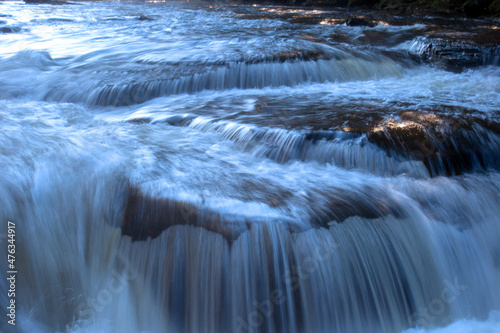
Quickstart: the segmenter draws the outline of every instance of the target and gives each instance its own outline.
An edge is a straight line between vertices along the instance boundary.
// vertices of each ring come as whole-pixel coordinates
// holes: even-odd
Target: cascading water
[[[30,6],[16,1],[0,3],[0,24],[13,28],[0,35],[0,219],[1,253],[8,251],[8,220],[16,224],[16,326],[3,313],[0,325],[1,332],[343,332],[500,331],[500,172],[500,69],[495,64],[452,73],[419,60],[416,50],[428,32],[426,24],[353,27],[340,24],[313,24],[295,21],[312,10],[257,6],[217,6],[201,3],[94,2]],[[10,305],[7,254],[1,262],[0,301],[3,311]],[[368,48],[363,41],[375,35],[386,36]],[[327,18],[343,13],[323,11],[319,14]]]

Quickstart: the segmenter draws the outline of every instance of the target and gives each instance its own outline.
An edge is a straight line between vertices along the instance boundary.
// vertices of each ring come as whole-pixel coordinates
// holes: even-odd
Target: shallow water
[[[384,21],[373,27],[352,27],[337,23],[344,13],[278,7],[217,5],[201,3],[83,2],[56,6],[1,2],[1,20],[16,32],[0,34],[0,190],[2,247],[6,248],[7,221],[16,221],[17,267],[17,330],[24,332],[333,332],[415,332],[453,329],[499,330],[496,311],[500,310],[500,219],[500,129],[500,68],[496,59],[485,58],[484,65],[454,73],[420,60],[421,45],[436,28],[427,24],[388,25]],[[7,302],[6,268],[2,268],[2,308]],[[2,319],[0,327],[9,333],[13,329]],[[322,16],[311,23],[310,15]]]

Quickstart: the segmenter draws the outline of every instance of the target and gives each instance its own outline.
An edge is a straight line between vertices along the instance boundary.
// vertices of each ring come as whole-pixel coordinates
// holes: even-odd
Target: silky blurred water
[[[17,324],[15,330],[2,319],[0,326],[6,332],[379,332],[467,330],[493,332],[499,329],[496,311],[500,310],[500,248],[497,241],[500,234],[500,140],[498,133],[500,94],[500,68],[492,64],[453,73],[419,60],[418,45],[433,28],[425,24],[354,26],[298,22],[312,11],[274,6],[221,5],[186,2],[112,2],[76,2],[64,5],[28,5],[21,2],[0,2],[0,25],[15,28],[13,33],[0,33],[0,220],[5,232],[7,221],[17,222]],[[2,268],[0,303],[7,305],[6,269]],[[382,33],[384,37],[365,44],[363,38]],[[342,17],[342,13],[324,10],[324,17]],[[286,10],[292,17],[275,16]],[[425,140],[421,148],[411,140]]]

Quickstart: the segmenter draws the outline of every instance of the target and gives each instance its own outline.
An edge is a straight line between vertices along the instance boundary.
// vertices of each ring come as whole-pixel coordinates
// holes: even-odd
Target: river
[[[77,2],[61,5],[0,2],[0,197],[1,253],[7,250],[7,221],[16,224],[16,326],[9,325],[3,313],[0,328],[6,332],[284,332],[289,333],[354,332],[500,332],[500,67],[496,51],[475,54],[476,65],[451,67],[423,56],[438,36],[468,38],[475,33],[460,20],[434,24],[432,18],[417,22],[377,20],[374,24],[342,24],[345,14],[342,10],[187,2]],[[0,302],[4,310],[9,304],[6,255],[1,260]],[[500,29],[482,21],[475,21],[476,29]]]

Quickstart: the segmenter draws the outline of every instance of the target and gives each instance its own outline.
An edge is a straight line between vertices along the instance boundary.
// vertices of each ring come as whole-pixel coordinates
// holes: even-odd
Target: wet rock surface
[[[420,52],[421,57],[427,62],[450,71],[459,72],[465,69],[488,65],[499,66],[500,46],[494,42],[500,38],[500,30],[499,33],[489,33],[491,39],[484,40],[485,36],[480,36],[479,41],[453,37],[449,39],[439,38],[429,38],[426,45]]]
[[[351,26],[355,27],[358,26],[373,27],[377,24],[374,23],[361,18],[359,18],[353,17],[355,18],[348,18],[345,23],[347,26]]]
[[[423,161],[432,176],[446,175],[450,176],[457,175],[467,172],[479,172],[493,169],[500,170],[500,138],[498,130],[498,123],[478,120],[468,121],[461,119],[442,117],[431,114],[402,113],[396,121],[390,119],[383,122],[368,135],[368,140],[383,148],[390,154],[405,156],[411,159]]]
[[[197,204],[173,198],[160,198],[149,195],[136,186],[128,185],[128,197],[125,204],[121,220],[121,229],[122,235],[130,236],[133,241],[142,241],[160,236],[166,229],[178,225],[188,225],[202,228],[221,235],[230,243],[238,239],[240,235],[250,230],[253,226],[262,224],[275,223],[283,225],[291,232],[302,232],[312,228],[328,228],[336,223],[340,223],[352,217],[356,216],[369,219],[373,219],[389,215],[401,216],[400,208],[388,200],[383,193],[374,188],[367,187],[365,193],[343,192],[341,196],[319,190],[308,193],[309,201],[308,206],[315,213],[313,218],[305,224],[300,221],[294,221],[285,218],[281,219],[277,218],[272,221],[268,218],[250,217],[241,215],[222,213],[202,204]],[[283,198],[273,198],[268,201],[269,206],[281,206]]]
[[[1,26],[0,29],[0,33],[5,34],[21,32],[21,28],[17,26]]]
[[[208,207],[202,204],[191,203],[184,200],[169,198],[158,198],[145,193],[140,189],[134,186],[130,185],[128,189],[128,197],[123,212],[121,226],[121,230],[123,235],[131,236],[132,240],[137,241],[145,240],[158,237],[165,230],[176,225],[189,225],[203,228],[221,235],[229,242],[236,240],[241,234],[249,230],[253,224],[268,223],[269,219],[260,221],[259,218],[251,218],[243,215],[229,214],[224,214]],[[285,221],[276,220],[276,223],[284,223],[292,231],[297,231],[304,230],[303,226]]]
[[[168,199],[155,198],[143,193],[138,188],[130,188],[129,196],[125,208],[121,227],[123,235],[131,236],[133,240],[145,240],[149,238],[155,238],[161,234],[165,229],[175,225],[185,225],[202,226],[206,229],[224,235],[227,239],[231,240],[249,227],[249,224],[241,223],[240,227],[228,218],[224,218],[221,214],[202,209],[196,205],[190,203]]]
[[[360,45],[383,46],[393,46],[420,37],[426,37],[415,53],[424,61],[445,69],[456,72],[468,68],[486,65],[498,65],[500,52],[500,21],[491,19],[466,19],[457,14],[437,15],[439,12],[429,10],[414,14],[399,12],[389,9],[375,11],[366,9],[352,9],[338,8],[334,10],[330,8],[310,9],[306,7],[292,7],[274,8],[262,6],[260,19],[280,19],[295,24],[328,25],[343,25],[357,29],[364,28],[357,37],[343,34],[338,34],[321,37],[315,35],[315,42],[336,45],[347,42]],[[395,33],[371,28],[386,26],[410,26],[415,24],[414,28]],[[245,13],[240,10],[238,14],[241,19],[256,19],[255,13]],[[308,35],[303,39],[311,39]]]
[[[23,1],[27,4],[44,4],[57,5],[61,5],[68,4],[68,2],[67,1],[59,0],[25,0]]]

